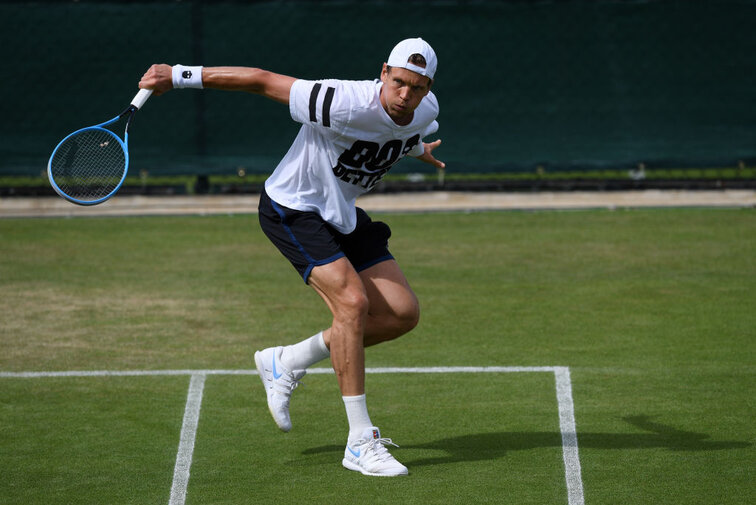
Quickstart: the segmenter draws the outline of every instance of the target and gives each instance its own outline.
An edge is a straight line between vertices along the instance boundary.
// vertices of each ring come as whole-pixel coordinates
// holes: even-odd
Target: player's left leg
[[[363,335],[364,346],[373,345],[396,338],[412,330],[417,324],[419,317],[419,305],[416,297],[395,259],[387,259],[358,272],[369,300]],[[387,445],[395,445],[391,439],[382,437],[379,429],[374,426],[364,426],[358,434],[351,431],[342,463],[345,468],[373,476],[396,476],[408,474],[408,469],[394,458],[387,450]],[[347,411],[349,415],[349,405]]]
[[[363,341],[365,347],[394,339],[411,331],[418,323],[420,310],[418,300],[395,259],[389,259],[372,266],[358,273],[363,283],[368,299],[368,312],[365,324]],[[305,369],[321,360],[329,358],[332,328],[329,328],[294,345],[287,346],[283,349],[282,362],[291,370]]]
[[[364,270],[359,273],[365,287],[369,302],[369,306],[364,335],[364,345],[369,346],[397,338],[411,331],[418,324],[420,311],[418,300],[397,262],[393,258],[376,264]]]

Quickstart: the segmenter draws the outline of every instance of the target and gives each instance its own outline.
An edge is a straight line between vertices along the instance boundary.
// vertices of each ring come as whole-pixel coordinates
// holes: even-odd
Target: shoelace
[[[277,391],[283,394],[288,397],[299,385],[305,385],[301,380],[296,378],[292,375],[285,371],[280,378],[273,381],[273,388]],[[271,372],[271,370],[266,368],[266,371]]]
[[[393,458],[386,448],[385,444],[391,445],[398,448],[399,446],[393,442],[391,438],[379,438],[377,439],[370,439],[367,443],[366,450],[372,450],[374,456],[377,460],[384,461],[388,460]],[[359,442],[364,443],[364,440]]]

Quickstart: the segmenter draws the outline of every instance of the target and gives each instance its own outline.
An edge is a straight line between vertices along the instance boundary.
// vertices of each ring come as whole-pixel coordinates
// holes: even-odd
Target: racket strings
[[[118,188],[126,168],[126,155],[118,138],[108,130],[99,128],[85,130],[71,136],[58,147],[50,165],[52,177],[62,192],[73,198],[84,201],[92,201],[105,197]]]

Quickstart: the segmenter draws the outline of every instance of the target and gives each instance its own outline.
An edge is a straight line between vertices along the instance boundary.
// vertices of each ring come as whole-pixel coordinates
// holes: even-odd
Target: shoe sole
[[[268,388],[264,376],[264,366],[262,360],[261,352],[256,350],[254,357],[256,366],[258,373],[266,394],[266,404],[268,405],[269,411],[274,421],[277,426],[281,431],[286,432],[290,431],[291,427],[287,428],[282,426],[278,424],[274,413],[267,400],[268,392]]]
[[[403,471],[405,472],[386,474],[388,473],[377,473],[369,472],[365,470],[361,467],[355,463],[345,458],[342,460],[342,464],[346,469],[359,472],[367,476],[389,477],[393,477],[404,476],[408,475],[408,471]]]

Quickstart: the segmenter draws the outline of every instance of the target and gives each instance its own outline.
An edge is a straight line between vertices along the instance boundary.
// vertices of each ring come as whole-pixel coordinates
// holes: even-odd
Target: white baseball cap
[[[408,69],[421,75],[429,77],[432,81],[437,68],[437,57],[432,47],[425,41],[421,38],[410,38],[400,42],[394,47],[389,56],[387,63],[388,66]],[[425,58],[426,64],[425,68],[419,66],[408,61],[412,54],[420,54]]]

